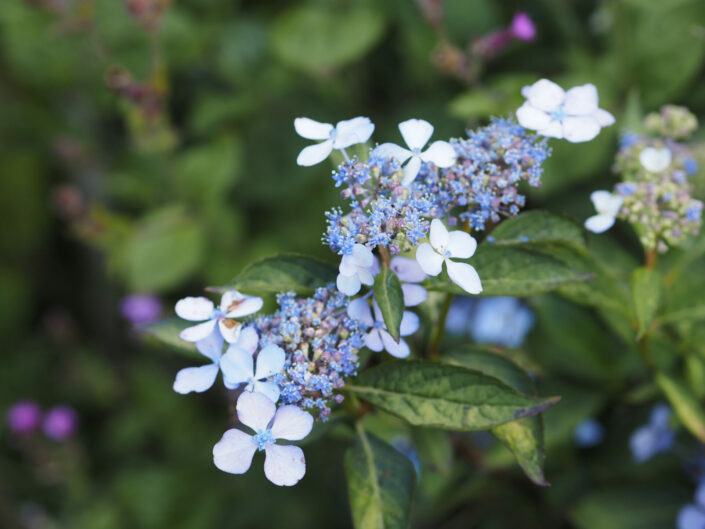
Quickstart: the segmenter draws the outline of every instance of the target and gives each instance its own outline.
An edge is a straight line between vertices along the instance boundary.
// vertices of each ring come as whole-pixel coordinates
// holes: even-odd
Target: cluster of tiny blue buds
[[[342,395],[333,393],[344,386],[346,377],[355,375],[358,367],[358,351],[363,346],[364,330],[358,322],[347,316],[349,298],[331,285],[317,289],[311,298],[297,298],[293,292],[284,293],[277,296],[279,308],[273,315],[259,317],[254,324],[259,332],[261,348],[273,343],[284,349],[286,356],[284,372],[273,378],[280,388],[282,403],[298,405],[325,420],[330,413],[330,402],[342,403]]]

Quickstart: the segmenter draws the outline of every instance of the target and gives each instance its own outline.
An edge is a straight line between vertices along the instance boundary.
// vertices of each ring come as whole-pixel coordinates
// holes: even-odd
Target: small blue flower
[[[698,164],[696,160],[691,157],[687,157],[683,162],[683,165],[685,170],[688,174],[689,175],[694,175],[698,170]]]
[[[669,426],[671,411],[669,406],[661,404],[654,407],[651,413],[649,423],[635,430],[629,440],[630,447],[634,461],[638,463],[644,462],[659,453],[667,451],[671,448],[675,438],[675,433]]]
[[[605,435],[603,426],[597,421],[591,418],[589,418],[581,421],[576,427],[573,432],[573,438],[576,445],[582,448],[587,448],[595,446],[599,444],[603,441]]]
[[[470,333],[476,343],[487,343],[512,348],[519,347],[534,324],[534,316],[530,309],[521,303],[517,298],[507,297],[492,297],[477,299],[476,305],[470,327]]]

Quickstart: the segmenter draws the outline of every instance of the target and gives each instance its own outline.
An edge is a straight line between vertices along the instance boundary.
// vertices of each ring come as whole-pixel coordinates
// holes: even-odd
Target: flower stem
[[[438,359],[440,350],[445,333],[446,321],[450,307],[454,298],[454,294],[448,293],[446,296],[442,306],[438,324],[432,337],[430,342],[430,346],[428,352],[428,357],[432,359]]]
[[[656,248],[651,248],[646,250],[645,255],[645,268],[649,269],[653,269],[655,265],[657,255]]]
[[[382,260],[383,266],[384,268],[388,268],[390,264],[390,256],[389,252],[387,248],[380,245],[379,244],[378,249],[379,253]]]

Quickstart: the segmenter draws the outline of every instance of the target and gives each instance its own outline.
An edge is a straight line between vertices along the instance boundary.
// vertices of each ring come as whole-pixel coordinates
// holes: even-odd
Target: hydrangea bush
[[[540,187],[551,141],[589,142],[615,119],[598,105],[597,89],[591,83],[566,90],[545,78],[521,90],[526,100],[512,117],[492,119],[489,124],[447,141],[434,139],[434,127],[425,120],[409,119],[399,124],[400,144],[374,142],[375,125],[365,116],[330,124],[297,117],[293,129],[312,143],[301,150],[296,163],[306,167],[317,165],[337,151],[343,160],[331,173],[344,205],[327,210],[322,243],[331,250],[330,262],[286,252],[254,262],[226,285],[207,289],[222,296],[218,305],[206,297],[187,297],[176,303],[175,312],[187,325],[171,319],[145,327],[149,333],[173,343],[176,336],[207,358],[208,363],[178,371],[173,387],[178,393],[203,392],[212,387],[219,375],[237,403],[234,424],[212,448],[215,467],[233,475],[247,472],[258,452],[264,452],[264,474],[274,485],[293,486],[306,476],[306,456],[297,444],[313,432],[325,436],[331,423],[347,428],[357,437],[344,459],[355,527],[407,527],[415,481],[415,448],[402,438],[393,450],[365,427],[368,414],[385,412],[417,427],[463,432],[486,430],[508,447],[529,479],[538,485],[548,485],[543,470],[544,446],[542,411],[560,404],[560,395],[538,395],[531,380],[538,376],[511,352],[520,347],[534,323],[534,314],[520,298],[553,291],[602,313],[633,346],[665,402],[654,408],[650,422],[634,432],[630,444],[634,460],[640,463],[673,446],[675,419],[700,441],[705,441],[705,414],[681,377],[652,358],[651,339],[676,339],[682,329],[668,325],[688,308],[664,308],[663,297],[678,261],[659,267],[657,256],[690,244],[700,228],[702,203],[693,197],[692,178],[699,169],[687,140],[698,124],[685,108],[670,106],[646,117],[642,129],[623,133],[613,168],[622,180],[610,191],[597,190],[588,195],[597,213],[583,221],[586,230],[599,235],[625,220],[643,247],[644,265],[633,270],[627,290],[616,284],[588,243],[588,235],[579,222],[544,210],[526,211],[525,187]],[[605,433],[599,422],[587,418],[573,432],[576,446],[589,447],[602,443]],[[367,156],[350,155],[346,150],[357,144],[367,144]],[[701,517],[698,505],[686,507],[682,519]],[[481,347],[461,344],[468,335]]]

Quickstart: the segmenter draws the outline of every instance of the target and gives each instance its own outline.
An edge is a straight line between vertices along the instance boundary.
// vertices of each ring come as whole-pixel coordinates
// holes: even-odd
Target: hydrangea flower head
[[[532,85],[522,88],[522,94],[527,100],[516,112],[517,119],[522,126],[535,131],[542,135],[567,140],[571,142],[583,142],[592,140],[598,135],[602,127],[609,126],[615,122],[614,117],[608,112],[598,107],[598,95],[596,87],[590,84],[575,87],[565,91],[558,85],[546,79],[541,79]]]
[[[404,148],[392,143],[385,143],[375,148],[372,155],[396,159],[402,164],[408,161],[404,167],[404,176],[402,182],[403,186],[408,186],[416,177],[421,167],[422,162],[432,163],[438,167],[449,167],[455,162],[456,154],[451,145],[444,141],[434,141],[426,151],[421,151],[431,138],[434,128],[428,121],[417,119],[410,119],[399,124],[399,129],[408,148]]]
[[[594,233],[603,233],[613,226],[616,218],[620,211],[623,204],[623,199],[620,195],[616,195],[604,190],[594,191],[591,195],[591,200],[596,210],[597,214],[588,218],[585,222],[585,228]]]
[[[197,342],[209,336],[217,326],[222,336],[227,342],[232,343],[236,341],[240,332],[240,324],[234,319],[244,317],[255,313],[261,309],[263,305],[262,298],[242,294],[236,290],[228,290],[222,296],[220,306],[216,308],[213,302],[204,297],[186,297],[177,302],[175,308],[176,314],[183,319],[204,322],[182,330],[180,334],[181,339],[191,342]]]
[[[333,149],[341,150],[358,143],[363,143],[369,140],[375,127],[367,117],[359,117],[338,122],[335,127],[331,124],[318,122],[309,118],[301,117],[294,120],[295,131],[304,138],[314,140],[325,140],[317,144],[305,148],[298,154],[297,164],[301,166],[313,166],[328,158]]]
[[[449,278],[469,294],[479,294],[482,290],[481,281],[474,267],[466,263],[454,262],[452,258],[466,259],[473,256],[477,247],[477,241],[467,233],[460,231],[449,232],[441,221],[434,218],[431,223],[429,243],[423,243],[417,248],[416,258],[423,271],[428,275],[435,276],[440,274],[445,263]]]
[[[226,473],[242,474],[249,470],[255,451],[264,451],[266,455],[264,466],[265,476],[274,484],[280,486],[293,486],[304,477],[306,467],[303,451],[295,445],[282,445],[275,443],[278,439],[297,441],[306,437],[311,431],[313,424],[313,417],[308,413],[295,406],[282,406],[277,409],[274,403],[263,394],[244,392],[237,401],[237,414],[241,423],[254,431],[255,435],[250,435],[238,429],[231,429],[225,432],[222,438],[213,448],[213,457],[215,466]]]

